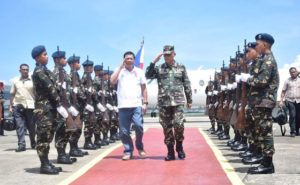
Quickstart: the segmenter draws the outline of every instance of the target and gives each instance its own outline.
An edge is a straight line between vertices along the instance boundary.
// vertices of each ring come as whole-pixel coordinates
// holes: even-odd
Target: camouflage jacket
[[[66,96],[66,102],[69,106],[70,104],[70,95],[71,79],[70,80],[69,76],[64,69],[62,69],[63,73],[64,81],[66,84],[66,90],[65,88]],[[53,71],[54,76],[56,81],[55,81],[57,89],[58,92],[61,97],[62,97],[61,91],[63,90],[62,87],[63,89],[62,85],[57,85],[57,84],[61,84],[59,77],[59,67],[57,66],[56,65]]]
[[[250,89],[250,93],[249,100],[250,106],[261,107],[263,107],[272,109],[275,107],[277,98],[277,92],[279,84],[279,76],[278,71],[277,64],[274,57],[272,53],[265,53],[257,59],[254,66],[253,66],[251,70],[251,74],[254,77],[249,79]]]
[[[183,105],[185,102],[184,94],[185,95],[188,103],[192,103],[192,92],[190,82],[186,71],[185,66],[179,63],[175,62],[173,66],[170,66],[164,63],[156,67],[155,68],[155,64],[151,63],[149,67],[147,68],[146,73],[146,79],[152,79],[157,78],[158,86],[158,106],[172,106]]]
[[[90,83],[91,87],[90,85],[91,91],[90,93],[89,91],[88,86],[88,74],[89,73],[85,72],[84,73],[81,80],[83,91],[84,91],[86,96],[86,100],[88,101],[88,98],[89,94],[91,93],[91,100],[90,104],[93,105],[97,104],[98,100],[97,93],[93,86],[93,82],[92,78],[90,78],[91,82]]]
[[[86,99],[86,98],[85,94],[84,89],[81,83],[79,74],[78,73],[76,70],[71,70],[69,77],[71,81],[71,86],[72,92],[70,92],[71,94],[70,101],[71,99],[71,104],[81,112],[83,111],[85,105]],[[74,94],[73,90],[76,86],[78,90],[76,97],[77,102],[76,103],[73,99]],[[73,89],[73,78],[75,78],[75,84],[76,84]]]
[[[32,75],[32,78],[35,89],[35,108],[36,110],[43,109],[41,110],[48,109],[46,110],[55,109],[61,105],[60,98],[57,91],[57,87],[56,87],[54,74],[43,65],[40,64],[36,64],[36,67]]]

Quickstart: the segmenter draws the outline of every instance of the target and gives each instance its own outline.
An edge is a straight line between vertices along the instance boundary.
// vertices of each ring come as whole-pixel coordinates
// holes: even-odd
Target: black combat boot
[[[116,135],[118,135],[117,130],[117,128],[112,128],[110,131],[111,134],[110,137],[111,140],[116,141],[118,140],[118,136]]]
[[[101,145],[103,142],[103,145],[109,145],[109,142],[108,133],[103,133],[103,137]]]
[[[69,155],[75,157],[83,157],[84,155],[81,150],[80,150],[76,148],[76,144],[74,142],[70,142],[70,148]]]
[[[239,153],[239,157],[243,158],[248,157],[252,157],[254,154],[254,145],[253,144],[249,144],[249,146],[247,150],[243,152]]]
[[[224,134],[218,138],[221,140],[226,140],[230,139],[229,133],[230,129],[230,127],[228,127],[224,129]]]
[[[227,146],[231,147],[235,142],[240,141],[240,137],[239,133],[235,131],[235,134],[234,139],[227,142]]]
[[[168,151],[168,153],[166,157],[165,156],[165,161],[168,161],[175,160],[175,156],[174,147],[173,145],[167,145]]]
[[[243,136],[240,144],[238,145],[234,145],[230,148],[234,151],[244,151],[248,148],[247,141],[247,137],[245,137]]]
[[[94,134],[95,138],[94,145],[98,146],[97,147],[97,148],[101,148],[102,145],[101,144],[100,134]]]
[[[180,159],[184,159],[186,157],[185,154],[184,149],[183,151],[183,146],[182,141],[180,142],[176,142],[176,150],[178,154],[178,156]]]
[[[77,161],[77,159],[75,158],[70,158],[70,156],[65,153],[65,149],[63,148],[57,148],[58,155],[57,162],[59,164],[71,164]]]
[[[113,128],[111,128],[110,131],[109,143],[113,143],[117,140],[113,139],[115,138],[114,133],[115,135],[115,129]]]
[[[84,151],[80,149],[79,150],[78,143],[75,143],[76,149],[76,150],[84,155],[88,155],[88,152],[86,151]]]
[[[91,142],[91,138],[89,137],[90,138],[85,138],[84,149],[89,150],[96,150],[97,149],[95,145]]]
[[[61,171],[59,170],[61,169],[62,172],[62,169],[56,168],[52,163],[51,165],[48,159],[48,155],[47,154],[43,154],[45,155],[39,157],[41,162],[40,173],[43,174],[47,174],[52,175],[57,174]]]
[[[223,125],[219,124],[217,126],[217,130],[211,134],[217,135],[221,133],[223,131],[222,126]]]
[[[264,157],[261,163],[258,167],[253,167],[249,168],[248,173],[251,174],[270,174],[275,172],[274,166],[272,161],[272,157]]]
[[[242,159],[243,164],[259,164],[261,163],[263,159],[262,155],[262,151],[260,147],[256,147],[255,152],[254,150],[254,155],[251,157],[247,157]]]

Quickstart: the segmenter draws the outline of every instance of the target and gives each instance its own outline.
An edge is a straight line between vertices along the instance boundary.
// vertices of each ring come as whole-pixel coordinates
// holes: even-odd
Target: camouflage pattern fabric
[[[97,100],[99,101],[95,102],[94,103],[95,113],[97,120],[96,118],[96,122],[94,126],[94,133],[100,135],[101,132],[102,122],[103,113],[97,108],[97,102],[98,102],[102,103],[98,100],[100,100],[100,96],[96,95],[97,96]],[[101,90],[101,86],[102,78],[101,76],[95,76],[94,80],[93,81],[93,87],[96,93],[100,91]]]
[[[40,64],[36,64],[36,67],[33,73],[32,78],[35,89],[35,109],[33,113],[33,119],[37,127],[37,152],[40,157],[48,155],[50,147],[49,144],[53,141],[54,132],[56,128],[56,122],[55,118],[57,113],[56,108],[61,105],[60,98],[57,92],[57,88],[55,83],[55,79],[52,72],[50,71],[44,66]]]
[[[185,67],[185,66],[179,63],[175,62],[174,65],[170,66],[164,63],[156,67],[155,68],[155,64],[151,63],[147,69],[145,75],[147,79],[152,79],[157,78],[158,88],[158,106],[171,106],[184,105],[185,101],[185,94],[188,103],[192,103],[192,92],[190,84]]]
[[[180,105],[176,106],[167,106],[159,107],[159,121],[163,128],[165,138],[163,142],[167,145],[174,145],[176,139],[176,142],[182,142],[184,139],[184,112],[184,107],[183,105]]]

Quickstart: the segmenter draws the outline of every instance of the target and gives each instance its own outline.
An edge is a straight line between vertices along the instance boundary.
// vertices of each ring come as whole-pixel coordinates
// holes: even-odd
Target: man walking
[[[117,94],[119,114],[120,136],[125,149],[124,152],[123,160],[128,160],[132,158],[133,148],[133,144],[132,139],[130,135],[130,128],[132,122],[136,133],[136,148],[138,149],[139,155],[143,157],[146,156],[142,140],[143,134],[143,121],[142,114],[146,112],[147,106],[148,105],[147,98],[146,80],[143,72],[141,69],[134,67],[135,56],[133,52],[129,51],[124,54],[124,58],[119,68],[115,71],[111,77],[111,83],[114,84],[118,83]],[[142,97],[143,99],[143,105],[142,102]]]
[[[150,65],[147,69],[146,74],[146,78],[152,79],[156,78],[158,83],[159,92],[158,96],[159,118],[160,123],[163,128],[165,137],[164,141],[167,146],[168,150],[168,154],[165,158],[166,161],[175,160],[174,147],[175,141],[176,139],[176,150],[180,159],[185,159],[185,154],[183,149],[184,131],[184,106],[185,102],[184,93],[187,100],[187,108],[190,109],[192,105],[192,94],[190,82],[188,78],[186,70],[184,65],[176,62],[173,58],[177,55],[174,50],[174,46],[170,45],[164,46],[163,53],[159,55]],[[155,67],[155,63],[159,61],[162,55],[164,56],[165,63]]]
[[[287,108],[288,106],[289,112],[289,120],[291,137],[295,137],[295,135],[299,136],[299,132],[300,122],[299,124],[300,118],[299,120],[300,114],[300,79],[298,76],[298,72],[295,67],[291,67],[289,70],[290,74],[291,77],[287,79],[284,83],[281,95],[281,99],[279,105],[281,108],[283,105],[283,100],[285,97],[286,103]]]
[[[21,77],[17,77],[13,79],[10,93],[11,93],[9,110],[13,115],[16,121],[16,131],[18,138],[18,149],[14,150],[17,152],[21,152],[26,150],[25,135],[25,128],[28,128],[31,144],[31,149],[35,149],[36,145],[35,138],[35,125],[33,121],[33,111],[35,107],[34,104],[34,96],[35,98],[33,84],[31,77],[28,75],[29,71],[29,66],[26,64],[21,64],[20,69]]]

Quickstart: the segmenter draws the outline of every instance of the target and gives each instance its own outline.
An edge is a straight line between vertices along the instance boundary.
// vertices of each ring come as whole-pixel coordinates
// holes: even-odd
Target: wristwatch
[[[142,103],[148,105],[148,102],[144,102]]]

